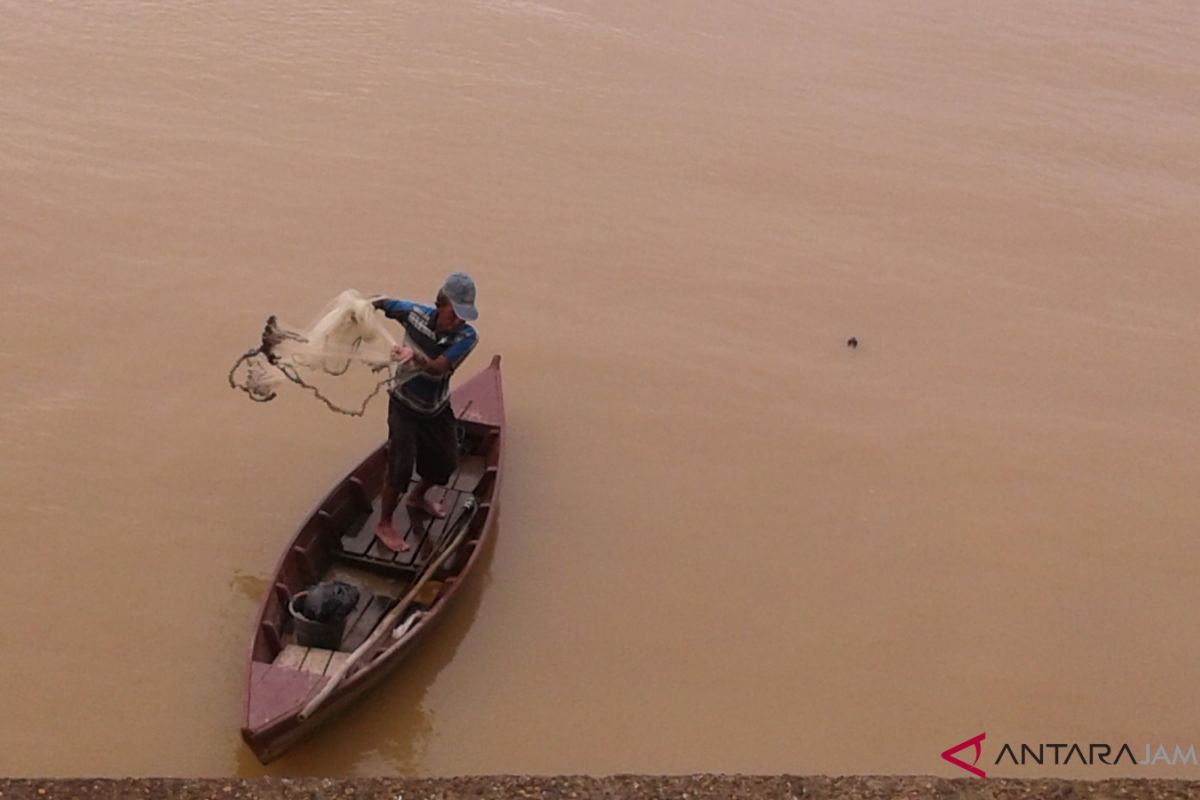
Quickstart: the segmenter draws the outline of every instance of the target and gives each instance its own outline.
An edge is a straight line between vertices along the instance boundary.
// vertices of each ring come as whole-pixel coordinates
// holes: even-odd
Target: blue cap
[[[463,272],[454,272],[447,277],[441,291],[451,303],[457,316],[461,319],[471,321],[478,318],[478,312],[475,306],[476,290],[474,282],[470,276]]]

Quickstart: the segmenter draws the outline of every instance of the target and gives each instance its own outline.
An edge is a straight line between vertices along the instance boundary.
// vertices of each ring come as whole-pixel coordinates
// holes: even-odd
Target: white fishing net
[[[293,385],[309,391],[333,411],[354,416],[362,416],[370,400],[384,388],[403,382],[418,372],[412,367],[395,368],[392,350],[399,343],[388,329],[385,316],[375,309],[370,299],[353,290],[347,290],[331,301],[313,323],[306,327],[293,329],[280,324],[274,315],[268,318],[259,346],[240,357],[228,375],[231,387],[244,391],[256,402],[266,402],[275,398],[284,386]],[[349,398],[362,398],[356,406]]]

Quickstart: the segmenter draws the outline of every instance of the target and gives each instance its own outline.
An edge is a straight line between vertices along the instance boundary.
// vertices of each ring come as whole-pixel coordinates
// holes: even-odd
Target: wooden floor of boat
[[[381,577],[349,564],[334,563],[321,580],[339,580],[354,584],[359,590],[359,599],[355,608],[347,618],[341,642],[336,650],[304,646],[298,643],[294,631],[290,626],[284,637],[284,647],[272,662],[272,666],[298,670],[319,675],[331,674],[369,637],[382,618],[395,605],[399,594],[408,588],[405,583]],[[417,610],[431,606],[442,588],[442,582],[430,580],[412,600],[412,609]]]
[[[351,652],[330,650],[319,648],[309,648],[289,643],[274,660],[274,666],[301,670],[319,675],[325,675],[336,671],[339,666],[349,658]]]
[[[410,548],[402,552],[395,552],[384,546],[373,533],[380,514],[380,498],[374,498],[371,513],[361,528],[342,537],[339,559],[377,568],[404,573],[416,572],[441,541],[453,520],[461,511],[486,471],[485,459],[480,456],[468,456],[463,458],[447,486],[431,488],[426,496],[444,505],[448,513],[444,519],[434,519],[423,513],[411,514],[402,501],[393,519],[397,531],[402,532]],[[415,478],[409,488],[415,485]]]
[[[449,513],[445,519],[435,520],[424,514],[410,515],[402,503],[394,518],[396,529],[403,532],[410,548],[403,552],[393,552],[379,542],[373,531],[380,514],[380,501],[377,496],[373,501],[372,512],[359,529],[341,538],[341,551],[335,553],[335,561],[320,580],[344,580],[359,588],[360,596],[355,609],[347,619],[342,641],[336,650],[301,646],[290,627],[284,638],[284,646],[270,666],[302,671],[319,676],[334,673],[356,648],[364,642],[407,586],[407,577],[416,573],[441,541],[451,522],[462,510],[486,470],[484,457],[468,456],[461,460],[458,469],[446,487],[433,487],[427,496],[444,504]],[[414,602],[414,608],[431,604],[441,587],[439,581],[429,581]],[[380,577],[381,571],[394,577]]]

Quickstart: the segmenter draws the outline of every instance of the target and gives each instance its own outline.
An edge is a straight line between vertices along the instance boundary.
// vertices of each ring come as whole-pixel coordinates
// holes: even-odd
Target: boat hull
[[[470,447],[444,492],[446,502],[458,504],[446,522],[405,516],[406,536],[421,541],[409,564],[371,540],[386,459],[384,447],[377,448],[341,480],[306,519],[277,563],[272,587],[261,605],[247,664],[241,737],[263,764],[276,759],[298,741],[325,725],[388,677],[441,621],[496,533],[504,432],[504,414],[498,355],[490,365],[453,392],[451,400]],[[398,640],[387,632],[365,636],[353,659],[349,642],[337,652],[301,647],[287,613],[287,598],[308,585],[346,569],[372,572],[372,586],[386,588],[365,605],[379,608],[375,628],[388,620],[383,611],[400,614],[407,611],[396,598],[423,588],[431,588]],[[322,702],[305,716],[304,708],[330,681],[336,684]],[[362,610],[361,631],[368,630],[370,609]],[[316,653],[326,666],[320,672],[309,661]],[[456,541],[460,544],[442,560],[432,554],[448,551]],[[465,499],[473,497],[478,511],[458,514],[472,505]],[[333,666],[348,661],[344,671]],[[428,544],[431,553],[420,560]]]

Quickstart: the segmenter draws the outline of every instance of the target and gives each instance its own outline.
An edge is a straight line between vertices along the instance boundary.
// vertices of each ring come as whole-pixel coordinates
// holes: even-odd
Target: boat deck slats
[[[288,644],[275,660],[273,666],[277,668],[286,668],[311,673],[315,675],[329,675],[348,659],[350,654],[346,652],[317,648],[309,648],[294,644]]]
[[[383,563],[391,563],[393,552],[387,548],[376,538],[372,542],[370,547],[363,557],[370,560]]]
[[[380,499],[377,495],[372,501],[370,513],[362,520],[360,524],[341,537],[340,546],[342,552],[350,555],[365,556],[378,543],[374,534],[374,527],[380,516]],[[407,511],[402,502],[395,515],[393,520],[396,530],[408,532],[412,522],[408,517]],[[416,484],[415,476],[409,487],[410,491]]]
[[[284,648],[276,657],[273,663],[275,666],[295,669],[300,669],[308,649],[294,644],[288,644]]]
[[[337,672],[341,667],[350,657],[351,653],[343,651],[333,651],[331,653],[325,675],[331,675]]]
[[[395,563],[386,559],[386,553],[384,558],[376,558],[368,554],[358,556],[346,554],[338,554],[337,558],[340,563],[358,567],[395,580],[409,581],[415,574],[413,567]]]
[[[387,611],[395,603],[395,598],[387,595],[376,595],[363,591],[356,607],[347,618],[345,630],[338,650],[308,647],[297,644],[291,635],[270,666],[311,673],[317,675],[328,675],[349,657],[350,653],[363,643]]]
[[[377,514],[354,537],[342,539],[341,550],[334,555],[340,560],[398,576],[409,577],[416,574],[441,543],[452,521],[458,517],[472,493],[446,487],[434,487],[429,494],[430,498],[444,504],[448,512],[444,519],[435,519],[423,514],[412,515],[402,504],[397,510],[394,520],[396,529],[403,532],[410,547],[402,552],[395,552],[386,547],[374,536],[373,529]]]
[[[393,604],[396,598],[383,595],[375,595],[363,612],[351,625],[349,619],[341,641],[340,651],[351,652],[360,646],[372,632],[379,621]]]
[[[300,669],[316,674],[325,675],[332,655],[334,651],[320,648],[309,648]]]
[[[462,512],[470,494],[449,489],[438,500],[444,504],[447,510],[447,516],[439,520],[426,519],[424,526],[424,534],[416,544],[405,552],[393,554],[393,563],[406,567],[416,574],[426,564],[442,543],[452,523]]]
[[[374,498],[369,514],[353,500],[365,496],[362,483],[356,480],[342,507],[342,518],[335,521],[327,512],[324,516],[330,526],[334,527],[337,522],[353,521],[353,529],[339,540],[341,552],[347,555],[361,557],[375,562],[411,565],[423,546],[437,542],[437,538],[445,529],[445,521],[431,520],[419,514],[415,523],[402,501],[393,520],[397,531],[403,531],[406,540],[413,547],[403,553],[396,554],[381,545],[372,531],[379,517],[380,503],[378,496]],[[461,509],[464,495],[473,492],[488,473],[486,459],[478,454],[461,457],[458,468],[446,486],[430,489],[430,497],[453,508],[450,519]],[[408,489],[416,485],[417,479],[415,475]]]
[[[406,536],[406,540],[410,546],[408,550],[390,554],[390,560],[395,564],[413,566],[419,563],[424,550],[437,541],[453,514],[452,510],[457,502],[459,493],[455,490],[447,487],[432,487],[426,497],[444,505],[448,512],[444,519],[434,519],[422,512],[413,517]],[[410,516],[406,510],[405,515]]]

